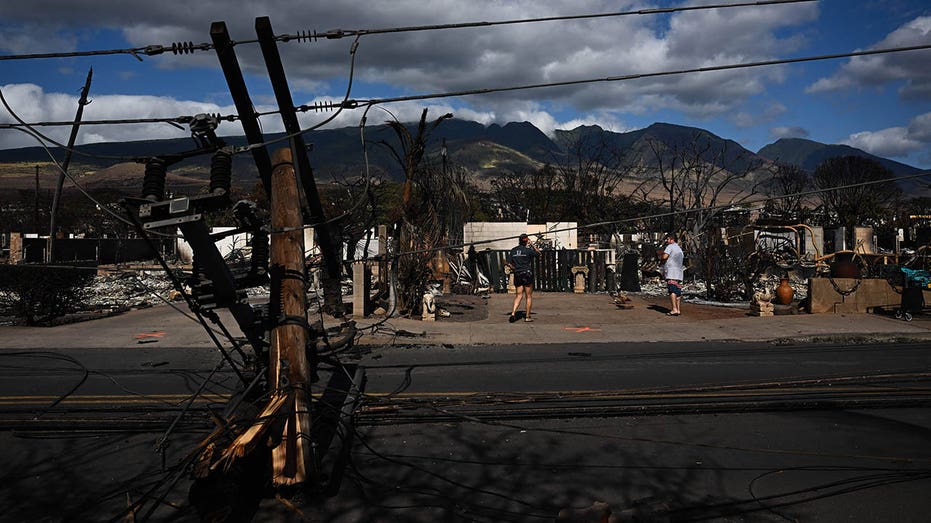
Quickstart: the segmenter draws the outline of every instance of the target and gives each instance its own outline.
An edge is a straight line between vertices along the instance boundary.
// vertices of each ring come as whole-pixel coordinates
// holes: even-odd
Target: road
[[[868,346],[656,343],[369,348],[347,358],[367,368],[366,398],[356,417],[356,441],[339,495],[317,502],[258,501],[254,521],[466,521],[552,521],[560,509],[607,501],[616,512],[637,512],[647,519],[737,521],[925,521],[931,505],[925,493],[931,485],[931,387],[931,349],[921,344],[873,344]],[[0,352],[0,411],[2,415],[4,521],[108,521],[137,501],[162,497],[160,505],[145,504],[136,520],[197,521],[186,496],[191,480],[177,466],[214,426],[205,408],[220,412],[239,380],[229,369],[214,370],[221,359],[215,350],[142,347],[134,351],[107,348]]]

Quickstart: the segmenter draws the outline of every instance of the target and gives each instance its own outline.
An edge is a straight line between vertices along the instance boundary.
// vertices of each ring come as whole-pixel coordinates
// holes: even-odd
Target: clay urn
[[[775,287],[776,302],[783,305],[791,305],[795,291],[789,283],[788,278],[781,278],[779,286]]]

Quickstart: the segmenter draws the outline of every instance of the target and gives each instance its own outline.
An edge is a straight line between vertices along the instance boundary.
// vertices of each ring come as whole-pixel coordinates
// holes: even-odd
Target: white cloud
[[[855,87],[875,87],[895,82],[902,82],[899,93],[903,99],[931,99],[931,71],[927,66],[931,51],[922,50],[850,58],[835,75],[819,79],[807,88],[807,92],[813,93],[832,91]],[[926,45],[931,37],[931,16],[922,16],[914,19],[891,33],[870,49],[891,48]]]
[[[598,126],[605,130],[617,133],[625,133],[636,129],[625,124],[613,115],[609,114],[603,114],[601,115],[590,115],[584,118],[576,118],[556,124],[556,129],[565,130],[572,130],[580,126]]]
[[[164,97],[119,95],[91,96],[91,103],[85,107],[83,121],[158,118],[171,118],[204,113],[235,114],[235,107],[190,100],[180,100]],[[28,122],[69,122],[73,120],[78,99],[76,95],[44,92],[42,88],[33,84],[12,84],[0,87],[0,92],[18,117]],[[78,135],[77,144],[104,142],[180,138],[191,136],[188,128],[180,129],[165,123],[148,124],[84,125]],[[425,105],[419,102],[404,102],[374,107],[367,115],[368,125],[378,125],[396,118],[402,122],[417,121]],[[494,123],[497,118],[493,112],[483,112],[467,108],[459,108],[446,104],[428,105],[428,118],[435,118],[450,111],[455,117],[486,124]],[[36,146],[39,142],[22,132],[0,130],[0,149]],[[539,126],[553,127],[555,120],[545,112],[528,110],[512,113],[508,118],[531,121]],[[359,126],[363,113],[359,111],[343,111],[324,127],[329,128]],[[302,128],[310,129],[335,115],[331,112],[308,112],[297,114]],[[279,116],[273,114],[259,118],[263,133],[283,133],[284,127]],[[38,127],[39,131],[58,142],[65,143],[70,132],[70,125],[51,127]],[[221,121],[216,133],[221,136],[243,135],[240,123]],[[0,107],[0,124],[17,122],[5,108]],[[312,106],[316,102],[333,102],[332,98],[324,97],[298,102]],[[275,111],[274,105],[258,105],[254,108],[259,112]]]
[[[157,118],[170,118],[201,113],[231,114],[235,108],[194,101],[176,100],[164,97],[117,95],[91,96],[91,103],[85,106],[83,121],[122,119]],[[32,84],[12,84],[0,87],[5,100],[18,117],[27,122],[72,122],[77,106],[78,96],[58,93],[47,93],[39,86]],[[84,125],[78,136],[78,144],[111,141],[125,141],[183,137],[190,136],[189,132],[164,123],[152,124],[102,125]],[[39,145],[35,139],[23,133],[2,131],[0,135],[0,149]],[[70,133],[70,125],[37,128],[41,133],[58,142],[66,142]],[[241,125],[223,122],[218,130],[218,134],[242,134]],[[0,108],[0,123],[15,123],[16,119],[4,108]]]
[[[921,143],[908,137],[907,129],[903,127],[894,127],[872,132],[861,132],[853,134],[843,143],[863,150],[879,156],[887,156],[896,157],[905,156],[911,152],[918,150],[922,147]]]
[[[733,123],[738,127],[743,128],[751,127],[756,124],[756,120],[754,115],[748,112],[743,111],[735,114],[732,118]]]
[[[927,143],[931,143],[931,113],[926,113],[913,118],[908,127],[908,133],[913,139],[922,141]]]
[[[621,76],[781,57],[799,47],[804,40],[795,33],[819,14],[816,2],[683,12],[665,16],[632,16],[493,27],[399,33],[363,36],[356,53],[354,80],[368,85],[385,83],[402,93],[437,93]],[[291,1],[166,0],[156,3],[129,3],[118,0],[97,0],[90,8],[59,0],[36,0],[4,6],[1,49],[13,52],[37,48],[41,38],[52,37],[58,45],[43,45],[42,49],[69,50],[80,46],[88,28],[120,31],[132,46],[208,41],[210,22],[225,18],[233,40],[255,39],[254,17],[269,14],[276,33],[336,28],[383,28],[487,20],[501,20],[635,10],[650,6],[641,1],[582,0],[558,3],[481,0],[433,0],[427,10],[421,0],[323,2],[315,0],[296,5]],[[570,107],[581,113],[608,115],[668,109],[680,110],[693,117],[708,118],[732,112],[743,102],[784,78],[783,68],[772,67],[496,93],[464,98],[474,111],[504,122],[518,117],[550,129],[556,126],[551,107]],[[293,42],[279,45],[292,90],[311,98],[341,96],[349,70],[351,38],[303,43]],[[265,77],[265,66],[256,44],[237,46],[236,51],[245,73]],[[216,57],[202,52],[176,60],[146,59],[165,68],[207,67],[216,69]],[[256,103],[272,103],[256,93]],[[20,34],[15,24],[31,28]],[[540,103],[536,108],[527,109],[531,101]]]
[[[924,150],[931,142],[931,113],[925,113],[912,119],[908,126],[886,128],[878,131],[865,131],[852,134],[843,143],[863,150],[875,155],[887,157],[905,157],[912,153]]]

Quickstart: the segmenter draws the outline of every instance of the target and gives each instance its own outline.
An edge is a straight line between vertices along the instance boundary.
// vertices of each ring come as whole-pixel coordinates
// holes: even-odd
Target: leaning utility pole
[[[269,389],[275,391],[274,396],[287,396],[284,431],[280,443],[272,449],[273,468],[272,479],[277,486],[303,483],[315,475],[316,464],[310,433],[311,428],[310,397],[311,370],[306,351],[307,344],[305,283],[303,262],[304,248],[302,221],[297,184],[291,150],[281,149],[274,153],[270,200],[272,225],[270,264],[272,296],[280,310],[271,334],[268,374]]]
[[[39,235],[39,193],[40,189],[39,176],[39,165],[35,165],[35,190],[34,213],[34,232]]]
[[[306,146],[298,120],[270,21],[269,17],[259,17],[254,24],[286,133],[290,136],[296,169],[307,202],[311,222],[317,235],[324,264],[324,309],[342,316],[341,273],[340,259],[341,253],[331,226],[327,221],[318,192],[306,150]]]
[[[267,149],[264,144],[263,134],[237,58],[234,46],[225,23],[221,21],[212,23],[210,32],[213,44],[235,105],[261,181],[267,198],[270,198],[271,190],[270,186],[271,166],[271,160]]]
[[[72,150],[75,144],[77,135],[82,119],[84,107],[89,104],[87,99],[92,77],[93,69],[90,68],[78,102],[78,107],[67,146],[65,152],[65,157],[61,165],[57,183],[50,212],[50,228],[47,253],[47,261],[53,264],[56,260],[56,254],[55,247],[57,231],[57,214],[59,209],[64,179],[69,167],[72,154]]]

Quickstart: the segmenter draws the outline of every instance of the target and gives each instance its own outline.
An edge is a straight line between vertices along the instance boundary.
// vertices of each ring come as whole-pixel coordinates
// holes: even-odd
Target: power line
[[[494,21],[482,21],[375,29],[366,29],[348,30],[338,29],[325,32],[299,32],[293,35],[283,35],[276,37],[279,41],[297,40],[302,41],[322,39],[337,39],[353,36],[357,37],[370,35],[455,29],[485,27],[559,21],[565,21],[641,15],[669,14],[679,12],[740,7],[747,7],[815,2],[820,0],[772,0],[768,1],[747,2],[728,4],[721,4],[645,9],[628,11],[575,15],[568,15]]]
[[[189,124],[195,119],[195,116],[178,116],[176,117],[162,117],[140,118],[114,119],[86,120],[81,122],[82,126],[87,125],[103,125],[136,124],[163,123],[184,125]],[[63,121],[41,121],[43,122],[20,123],[8,123],[0,124],[0,129],[8,129],[20,127],[40,127],[63,126],[73,125],[73,122]],[[234,122],[240,119],[239,115],[222,115],[218,113],[204,113],[220,121]]]
[[[189,54],[199,51],[211,50],[213,46],[207,43],[195,44],[191,42],[176,42],[168,45],[150,45],[142,47],[118,49],[65,52],[41,53],[14,55],[0,55],[0,61],[13,60],[58,58],[126,54],[130,55],[142,61],[141,55],[154,56],[169,52],[176,55]]]
[[[471,95],[602,82],[624,81],[644,78],[785,64],[931,49],[930,45],[925,45],[878,49],[854,52],[724,65],[588,79],[462,91],[365,100],[348,100],[349,88],[343,101],[333,104],[315,104],[311,106],[304,105],[294,108],[299,111],[338,109],[337,114],[344,109],[396,102]],[[622,13],[609,13],[597,15],[581,15],[484,23],[473,23],[483,25],[496,25],[565,19],[619,16],[626,14],[651,14],[681,10],[688,10],[804,2],[813,0],[784,0],[776,1],[647,10]],[[161,118],[89,121],[85,124],[158,123],[189,123],[194,117],[182,116],[173,118]],[[381,32],[393,32],[434,29],[447,29],[464,25],[456,24],[445,26],[422,26],[418,28],[396,28],[392,30],[361,30],[355,33],[357,40],[353,47],[353,63],[359,36]],[[28,124],[17,117],[20,123],[0,125],[0,128],[14,128],[18,130],[40,125],[70,125],[74,122],[43,122]],[[604,222],[573,228],[578,229],[626,222],[631,220],[623,220],[615,222]],[[318,128],[335,118],[336,114],[310,129],[299,131],[303,133]],[[214,115],[219,119],[235,122],[239,115],[222,116]],[[867,183],[815,191],[809,194],[843,188],[881,182],[865,182]],[[62,145],[34,131],[35,138],[41,137],[58,146]],[[398,252],[397,256],[420,253],[425,251]],[[3,96],[0,89],[0,100],[13,115]],[[255,114],[259,116],[275,114],[280,111],[271,111]],[[286,136],[266,143],[274,143],[291,137]],[[667,216],[668,214],[653,215],[653,218]],[[763,201],[791,196],[787,195],[781,197],[769,198]],[[247,147],[235,152],[246,152]],[[699,210],[716,210],[712,207]],[[926,174],[897,179],[906,179]],[[731,207],[730,204],[718,207]],[[678,212],[694,212],[698,210]],[[311,227],[317,224],[303,226]]]
[[[363,100],[349,100],[348,103],[356,106],[455,97],[543,88],[568,86],[606,82],[615,82],[656,77],[679,75],[693,73],[711,72],[816,61],[914,51],[931,49],[931,44],[888,48],[823,55],[730,64],[646,73],[639,73],[599,78],[572,80],[554,82],[458,91]]]
[[[301,105],[294,108],[298,112],[356,109],[365,106],[411,101],[457,97],[515,91],[609,82],[617,82],[648,78],[769,66],[905,52],[927,50],[931,49],[931,44],[908,46],[841,53],[719,65],[693,68],[564,81],[456,91],[448,92],[368,99],[345,99],[339,102],[326,103],[322,102],[311,105]],[[194,116],[180,116],[171,118],[151,118],[86,121],[83,125],[157,123],[181,124],[193,121]],[[56,126],[73,125],[71,121],[26,123],[21,121],[20,123],[0,124],[0,129],[42,126]],[[232,122],[241,118],[237,115],[222,115],[211,115],[220,120]],[[277,114],[281,111],[255,112],[258,117]],[[312,128],[318,128],[333,119],[334,116]],[[275,141],[289,139],[289,135]],[[52,140],[48,140],[56,145],[62,146]]]
[[[81,193],[86,198],[96,205],[102,211],[112,216],[118,221],[130,226],[134,226],[134,223],[121,216],[113,211],[106,205],[95,198],[68,172],[63,167],[54,157],[49,148],[35,132],[29,129],[16,128],[16,130],[23,132],[33,137],[45,151],[51,162],[61,174],[68,178]],[[156,231],[152,231],[155,235],[172,237],[174,235],[163,233]]]
[[[648,9],[631,11],[516,19],[489,22],[485,21],[374,29],[335,30],[319,33],[315,31],[302,31],[295,34],[276,35],[274,40],[282,42],[296,41],[300,42],[315,41],[319,39],[340,39],[346,37],[358,37],[368,35],[482,27],[487,27],[533,23],[590,19],[642,15],[666,14],[680,12],[716,9],[815,2],[819,0],[770,0],[764,1]],[[169,52],[175,55],[192,54],[199,51],[209,51],[215,49],[211,43],[196,44],[190,41],[181,41],[165,45],[152,45],[130,48],[65,52],[21,54],[17,55],[0,55],[0,61],[15,60],[58,58],[126,54],[142,61],[142,55],[155,56]],[[251,44],[258,43],[257,39],[233,41],[232,45]]]
[[[377,29],[337,30],[324,33],[313,33],[312,38],[336,39],[352,36],[356,37],[352,55],[357,47],[359,37],[366,35],[447,29],[478,27],[613,17],[633,15],[643,15],[724,8],[773,5],[811,2],[819,0],[771,0],[765,1],[665,8],[647,9],[633,11],[548,17],[487,22],[472,22]],[[357,108],[361,104],[369,104],[489,93],[610,80],[610,79],[581,80],[562,83],[538,84],[491,89],[483,89],[439,94],[377,99],[364,102],[348,99],[348,94],[340,103],[322,102],[297,106],[293,109],[298,112],[341,110]],[[189,124],[195,116],[96,120],[85,120],[81,125],[145,124],[152,123]],[[195,45],[189,42],[181,46],[174,44],[169,47],[154,45],[136,48],[85,52],[95,54],[142,53],[150,55],[157,54],[170,50],[181,49],[209,50],[214,47],[210,44]],[[20,127],[55,126],[71,126],[73,121],[47,121],[45,122],[0,124],[0,129]],[[55,53],[13,56],[0,56],[0,60],[32,57],[36,58],[82,56],[82,52],[72,53]],[[275,40],[284,41],[307,39],[307,33],[298,33],[294,35],[277,35]],[[239,115],[210,114],[219,121],[233,122],[241,119]],[[255,112],[256,117],[277,114],[281,111]],[[259,40],[236,41],[233,45],[255,42]],[[669,72],[653,74],[682,74]]]

